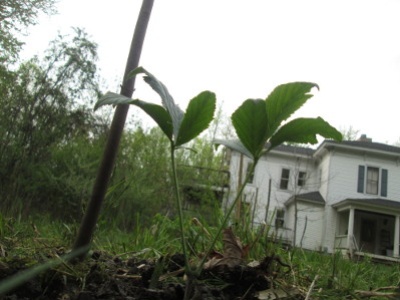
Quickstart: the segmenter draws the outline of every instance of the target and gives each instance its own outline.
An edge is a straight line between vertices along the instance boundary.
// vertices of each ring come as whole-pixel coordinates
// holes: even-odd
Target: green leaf
[[[274,134],[270,140],[271,145],[270,149],[271,149],[285,142],[303,143],[307,143],[314,144],[318,143],[317,135],[321,135],[325,138],[341,141],[342,137],[341,133],[324,120],[319,117],[317,118],[298,118],[291,121],[284,125]]]
[[[139,66],[128,73],[127,78],[131,78],[134,77],[139,74],[145,73],[146,71],[143,67]]]
[[[165,109],[165,108],[159,105],[139,100],[132,100],[131,104],[135,105],[139,107],[145,111],[158,125],[165,134],[169,139],[171,142],[172,140],[173,130],[171,117]]]
[[[127,104],[131,104],[133,100],[133,99],[127,97],[116,93],[111,92],[107,92],[106,94],[99,99],[95,105],[94,110],[96,110],[101,107],[105,105],[110,105]]]
[[[190,101],[187,108],[186,112],[182,121],[176,141],[176,146],[178,146],[188,142],[197,136],[208,127],[213,118],[215,110],[216,104],[216,98],[214,93],[208,91],[204,91]]]
[[[178,105],[176,105],[173,99],[165,85],[161,82],[153,75],[143,68],[139,67],[134,70],[130,72],[128,76],[134,76],[143,73],[147,76],[144,77],[145,82],[149,84],[154,91],[158,93],[162,101],[162,104],[169,114],[172,120],[173,128],[173,136],[176,138],[178,134],[181,123],[184,116],[184,112],[180,109]]]
[[[162,106],[140,100],[136,99],[132,99],[122,95],[115,93],[111,92],[107,92],[104,96],[100,98],[98,102],[95,105],[95,110],[105,105],[131,104],[139,107],[147,113],[158,125],[170,140],[172,140],[172,131],[173,133],[172,125],[172,121],[170,116],[166,110]]]
[[[229,148],[239,152],[243,154],[252,159],[254,159],[253,155],[252,155],[240,141],[241,140],[228,140],[216,139],[212,142],[216,145],[217,148],[219,145],[223,145]]]
[[[5,294],[18,287],[38,276],[43,272],[62,264],[64,264],[81,255],[86,253],[89,249],[89,246],[85,246],[72,251],[64,256],[53,259],[41,264],[37,265],[25,270],[23,270],[11,276],[4,279],[0,282],[0,297]]]
[[[267,138],[270,138],[278,128],[282,122],[289,118],[292,114],[300,108],[307,100],[313,96],[313,95],[309,93],[312,88],[317,87],[318,89],[318,85],[314,83],[304,82],[295,82],[291,83],[288,83],[277,86],[266,99],[266,106],[268,118],[268,134]]]
[[[231,117],[233,125],[241,142],[256,160],[261,154],[266,142],[268,131],[268,127],[266,107],[266,101],[259,99],[248,99],[233,113]]]

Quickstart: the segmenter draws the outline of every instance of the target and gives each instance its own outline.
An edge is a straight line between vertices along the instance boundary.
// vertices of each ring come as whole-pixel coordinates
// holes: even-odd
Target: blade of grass
[[[33,267],[16,274],[0,282],[0,295],[3,295],[9,292],[19,286],[39,275],[41,273],[45,271],[55,267],[61,264],[63,264],[87,252],[90,246],[84,246],[73,251],[63,256],[56,259],[51,260],[45,263]]]

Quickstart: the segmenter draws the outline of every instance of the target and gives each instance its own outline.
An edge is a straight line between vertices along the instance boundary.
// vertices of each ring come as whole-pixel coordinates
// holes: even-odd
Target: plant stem
[[[174,143],[175,142],[171,141],[171,160],[173,176],[173,181],[175,193],[175,198],[177,202],[178,213],[179,217],[179,222],[181,237],[181,242],[183,254],[184,255],[185,271],[187,278],[186,287],[184,295],[184,300],[188,300],[192,288],[193,278],[194,275],[190,267],[189,262],[188,252],[186,246],[185,236],[184,234],[183,215],[182,204],[180,196],[178,181],[176,165],[175,158],[175,148]]]
[[[177,204],[179,220],[179,223],[181,238],[182,249],[184,257],[185,263],[185,267],[186,271],[189,271],[188,255],[186,247],[185,237],[184,232],[183,217],[183,213],[181,200],[180,195],[178,182],[176,165],[175,158],[175,147],[172,141],[171,142],[171,161],[173,176],[173,180],[175,195],[175,197]]]

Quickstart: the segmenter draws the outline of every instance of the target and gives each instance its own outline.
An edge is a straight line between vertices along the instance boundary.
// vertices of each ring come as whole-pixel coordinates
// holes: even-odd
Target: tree
[[[353,141],[357,140],[360,130],[352,128],[354,127],[352,126],[350,126],[347,128],[344,127],[339,129],[339,130],[342,134],[344,142],[345,141]]]
[[[400,138],[397,139],[397,140],[393,145],[397,147],[400,147]]]
[[[51,14],[55,14],[55,10],[54,6],[57,0],[2,0],[0,3],[0,63],[13,62],[18,58],[18,54],[23,44],[16,36],[21,34],[26,27],[37,24],[37,20],[40,13]]]
[[[121,143],[118,155],[118,159],[115,164],[106,195],[105,207],[100,218],[108,224],[112,224],[121,229],[126,230],[132,230],[139,220],[143,226],[150,223],[156,213],[166,214],[170,211],[171,203],[173,199],[173,195],[170,185],[171,179],[170,174],[170,170],[168,162],[169,154],[167,150],[168,142],[159,128],[144,129],[140,124],[136,123],[134,128],[126,130],[121,139]]]
[[[21,64],[17,70],[13,71],[9,70],[4,66],[0,66],[0,104],[2,108],[0,114],[0,181],[3,191],[1,204],[3,209],[13,205],[17,199],[38,199],[45,201],[38,196],[48,196],[40,184],[39,173],[40,167],[51,159],[53,150],[80,136],[87,138],[95,135],[103,130],[99,119],[95,118],[86,105],[88,101],[96,99],[100,93],[98,77],[96,73],[97,45],[88,39],[87,34],[80,29],[74,29],[74,36],[59,36],[52,42],[42,61],[36,57]],[[29,205],[25,204],[25,208],[29,210]]]

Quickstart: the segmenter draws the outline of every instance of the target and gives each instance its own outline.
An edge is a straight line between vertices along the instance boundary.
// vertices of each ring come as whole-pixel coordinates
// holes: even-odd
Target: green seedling
[[[279,145],[286,142],[318,144],[317,135],[321,135],[325,138],[341,141],[342,137],[341,133],[320,117],[314,118],[298,118],[290,121],[282,125],[283,122],[290,118],[307,100],[313,96],[310,92],[312,88],[319,88],[315,83],[303,82],[294,82],[277,86],[266,99],[248,99],[232,114],[231,119],[239,140],[215,140],[216,145],[224,145],[237,151],[247,156],[253,160],[251,167],[239,189],[237,194],[234,200],[228,208],[220,228],[211,246],[213,246],[224,228],[227,224],[232,213],[251,175],[254,171],[260,158]],[[204,264],[204,259],[201,264]]]
[[[207,91],[202,92],[191,100],[188,105],[186,112],[182,111],[179,106],[175,104],[174,100],[163,83],[162,83],[154,76],[143,68],[139,67],[130,73],[130,76],[135,76],[139,74],[145,74],[144,78],[145,82],[149,84],[154,91],[158,93],[162,101],[162,105],[159,105],[135,99],[136,100],[117,94],[108,92],[104,97],[97,102],[95,109],[108,104],[116,105],[121,104],[129,104],[138,106],[148,114],[158,125],[168,138],[170,142],[171,165],[172,167],[175,195],[179,218],[180,229],[182,248],[185,258],[186,273],[192,273],[189,265],[187,248],[183,226],[183,218],[182,203],[179,191],[175,158],[175,151],[196,137],[207,128],[213,119],[216,106],[216,98],[214,93]]]
[[[286,142],[309,144],[318,144],[317,135],[320,135],[325,138],[341,141],[342,137],[341,133],[320,117],[314,118],[297,118],[282,125],[282,123],[292,116],[307,100],[313,96],[310,92],[312,88],[319,88],[315,83],[303,82],[294,82],[277,86],[265,100],[261,99],[247,99],[231,116],[232,122],[239,139],[234,141],[226,140],[215,140],[216,145],[224,145],[237,151],[247,156],[253,160],[252,169],[248,171],[248,175],[253,173],[260,158],[277,146]],[[247,182],[248,178],[243,181]]]
[[[264,100],[260,99],[248,99],[233,114],[231,118],[239,140],[235,141],[217,140],[215,144],[222,144],[234,149],[253,159],[252,169],[248,174],[252,174],[260,158],[275,147],[285,142],[306,143],[314,144],[318,142],[317,135],[341,141],[342,136],[337,130],[321,118],[298,118],[281,125],[312,96],[310,92],[312,88],[318,88],[317,84],[304,82],[296,82],[281,85],[274,89],[272,93]],[[175,151],[183,145],[197,136],[208,127],[213,118],[216,99],[212,92],[204,91],[190,101],[185,113],[177,106],[165,86],[150,73],[141,67],[130,72],[131,77],[140,74],[145,74],[144,79],[161,98],[162,106],[140,100],[130,98],[110,92],[97,102],[95,109],[105,105],[131,104],[140,107],[157,123],[169,140],[174,184],[180,227],[182,250],[185,257],[185,270],[189,278],[185,298],[189,297],[190,284],[201,272],[206,261],[207,254],[195,268],[190,268],[183,224],[182,205],[178,185],[175,158]],[[234,208],[244,189],[246,178],[233,202],[228,209],[222,223],[213,239],[208,251],[210,252],[227,224]]]

